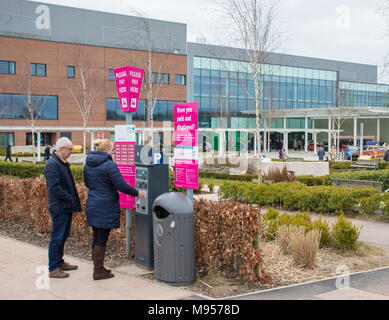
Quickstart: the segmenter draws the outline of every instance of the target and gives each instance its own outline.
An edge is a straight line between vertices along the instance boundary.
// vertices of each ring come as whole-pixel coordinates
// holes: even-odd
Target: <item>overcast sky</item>
[[[389,52],[389,36],[384,35],[386,27],[384,18],[377,13],[377,0],[283,0],[280,9],[277,22],[280,26],[285,41],[278,52],[297,55],[377,65],[379,73],[379,81],[389,83],[389,76],[385,77],[380,75],[385,55]],[[229,34],[223,31],[222,20],[209,0],[149,0],[143,1],[131,0],[44,0],[42,2],[116,13],[134,15],[133,8],[150,18],[183,23],[187,24],[187,40],[194,43],[198,37],[204,36],[208,44],[228,44],[231,38]]]

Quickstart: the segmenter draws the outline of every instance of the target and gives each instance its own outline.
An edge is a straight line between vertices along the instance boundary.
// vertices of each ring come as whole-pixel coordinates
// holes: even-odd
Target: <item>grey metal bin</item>
[[[153,203],[152,209],[153,215],[154,253],[154,260],[155,278],[159,281],[178,286],[192,284],[196,280],[195,263],[195,257],[193,208],[193,204],[187,196],[181,193],[169,192],[171,193],[165,193],[157,197]]]

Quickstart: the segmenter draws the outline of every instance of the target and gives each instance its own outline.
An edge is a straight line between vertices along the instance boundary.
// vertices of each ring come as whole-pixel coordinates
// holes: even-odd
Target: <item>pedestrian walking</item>
[[[12,146],[8,145],[6,147],[6,156],[4,161],[8,161],[6,160],[9,159],[11,163],[12,162],[13,162],[11,158],[11,147]]]
[[[285,153],[285,149],[286,148],[282,147],[279,152],[279,159],[285,159],[286,151]]]
[[[321,147],[318,152],[317,154],[319,158],[319,161],[323,161],[325,154],[325,152],[322,147]]]
[[[297,141],[295,140],[294,139],[293,146],[294,150],[297,151],[298,145]]]
[[[46,144],[46,146],[44,150],[44,161],[48,161],[50,158],[51,153],[50,152],[50,145]]]
[[[389,151],[388,149],[385,153],[383,160],[384,161],[389,161]]]
[[[56,144],[56,150],[51,158],[47,162],[45,168],[45,172],[46,183],[48,191],[49,209],[52,221],[52,228],[48,252],[49,262],[49,277],[54,278],[65,278],[70,275],[64,271],[76,270],[78,267],[67,262],[63,259],[65,243],[70,234],[73,212],[77,212],[81,211],[81,206],[78,194],[70,168],[70,164],[67,160],[73,152],[73,144],[67,137],[61,137]]]
[[[89,190],[86,205],[86,216],[88,225],[92,227],[93,232],[92,249],[92,257],[94,266],[93,271],[93,280],[109,279],[114,276],[109,269],[104,268],[104,260],[107,242],[111,229],[119,228],[120,224],[120,213],[119,196],[117,191],[131,195],[135,197],[144,198],[145,194],[140,190],[135,189],[124,180],[117,166],[113,161],[112,156],[114,150],[112,142],[107,139],[100,139],[95,141],[94,146],[94,151],[90,152],[87,157],[84,169],[84,180],[85,184]]]

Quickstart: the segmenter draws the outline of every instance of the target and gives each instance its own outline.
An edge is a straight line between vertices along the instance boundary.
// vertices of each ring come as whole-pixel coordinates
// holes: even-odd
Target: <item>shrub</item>
[[[261,184],[232,182],[227,182],[220,186],[219,193],[219,199],[231,199],[235,201],[254,204],[259,204],[262,206],[281,207],[287,210],[314,211],[312,212],[333,213],[338,215],[342,212],[349,213],[354,213],[357,209],[360,198],[370,196],[379,192],[373,188],[352,188],[332,186],[315,186],[309,187],[299,182],[288,182],[274,183],[269,185],[265,184]]]
[[[358,238],[360,234],[362,227],[357,227],[353,225],[351,221],[346,219],[342,214],[337,220],[336,222],[332,223],[332,236],[334,243],[335,247],[342,250],[349,250],[356,249],[356,243]]]
[[[331,233],[331,229],[329,225],[327,220],[323,220],[322,215],[320,215],[319,218],[313,221],[312,224],[313,229],[321,232],[320,245],[322,247],[328,247],[331,245],[332,241]]]
[[[277,228],[277,243],[279,246],[281,250],[285,255],[290,254],[290,235],[292,231],[292,230],[297,229],[297,227],[293,225],[287,226],[289,225],[282,225]]]
[[[271,167],[270,167],[268,171],[262,175],[263,179],[266,180],[270,180],[276,182],[276,183],[281,182],[290,182],[295,180],[295,176],[290,174],[288,171],[287,167],[285,165],[281,170],[277,167],[273,166]]]
[[[380,209],[380,207],[382,196],[379,194],[373,194],[372,196],[366,197],[361,198],[359,204],[359,209],[361,213],[367,215],[374,214],[375,212],[376,211]]]
[[[376,181],[381,182],[382,188],[385,190],[389,188],[389,170],[361,170],[359,171],[338,172],[331,174],[332,179],[333,178],[351,179],[355,180]]]
[[[260,249],[256,249],[254,244],[261,231],[260,227],[261,223],[259,218],[260,208],[237,203],[232,201],[214,202],[203,200],[194,200],[194,216],[197,269],[206,272],[212,269],[224,271],[228,276],[232,276],[249,281],[269,281],[269,276],[264,270],[262,266],[263,262],[263,253]],[[257,274],[254,270],[257,266],[260,272]]]
[[[212,179],[208,184],[208,185],[209,190],[212,194],[215,186],[215,183]]]
[[[293,257],[295,264],[298,265],[309,268],[314,266],[318,251],[319,247],[320,239],[321,235],[320,231],[316,230],[312,230],[307,232],[303,226],[299,226],[295,231],[290,232],[290,244],[289,249]]]
[[[270,240],[272,240],[276,238],[277,233],[277,229],[279,225],[279,219],[278,221],[279,213],[279,212],[271,208],[269,208],[267,212],[261,215],[262,219],[262,223],[261,225],[265,239]]]

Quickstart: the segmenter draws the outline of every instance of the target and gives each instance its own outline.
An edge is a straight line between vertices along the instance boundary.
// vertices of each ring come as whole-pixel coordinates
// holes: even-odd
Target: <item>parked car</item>
[[[363,155],[370,156],[372,160],[373,159],[379,158],[383,158],[385,154],[388,149],[389,148],[377,145],[365,145],[363,148]],[[348,149],[346,147],[346,159],[350,160],[351,156],[353,161],[358,159],[360,154],[358,146],[348,146],[347,145]]]
[[[387,148],[382,146],[376,145],[365,145],[363,148],[363,155],[368,155],[372,157],[373,159],[376,158],[383,158],[387,150]]]
[[[345,149],[345,159],[348,160],[357,160],[357,159],[359,156],[359,147],[357,146],[351,145],[347,145]]]

